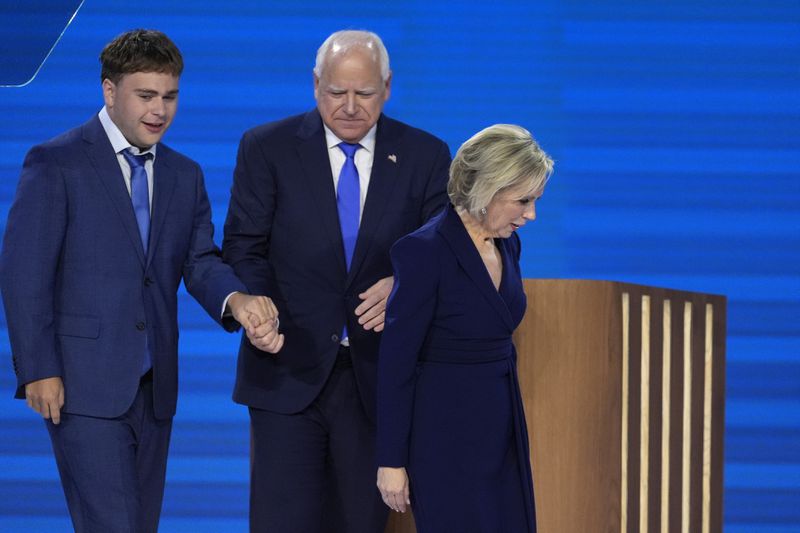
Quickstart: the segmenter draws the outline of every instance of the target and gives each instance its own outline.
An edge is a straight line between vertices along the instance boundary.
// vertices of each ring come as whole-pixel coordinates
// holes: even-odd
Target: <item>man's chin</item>
[[[157,134],[147,133],[149,134],[139,136],[137,140],[136,138],[137,143],[131,143],[138,147],[146,149],[160,142],[164,132]]]
[[[345,125],[343,128],[342,124],[337,124],[337,128],[333,130],[335,135],[343,141],[351,143],[357,143],[364,137],[369,129],[364,129],[363,124],[355,125],[351,127]]]

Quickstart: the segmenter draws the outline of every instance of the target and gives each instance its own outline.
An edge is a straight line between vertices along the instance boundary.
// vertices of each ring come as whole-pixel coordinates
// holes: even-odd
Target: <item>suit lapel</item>
[[[372,238],[380,224],[386,209],[392,198],[392,193],[397,182],[398,167],[404,156],[401,149],[398,133],[393,123],[381,116],[378,122],[373,162],[365,204],[360,223],[358,235],[350,270],[347,279],[346,286],[350,285],[355,278],[362,263],[367,256],[372,242]]]
[[[153,197],[147,263],[149,265],[155,253],[156,247],[163,228],[169,206],[177,180],[177,176],[175,170],[169,166],[169,156],[167,152],[162,155],[157,155],[154,161],[153,176]]]
[[[443,236],[466,273],[490,305],[510,328],[515,329],[508,307],[496,289],[482,260],[479,253],[462,222],[452,205],[447,206],[442,220],[439,226],[439,231]],[[504,266],[503,277],[511,274],[505,271],[509,266],[504,260]],[[505,251],[500,249],[501,259]]]
[[[307,114],[298,131],[299,142],[297,148],[299,157],[303,170],[303,174],[312,197],[317,205],[316,213],[322,230],[330,241],[335,254],[335,262],[341,270],[341,277],[346,277],[346,266],[342,239],[336,202],[336,195],[333,185],[333,180],[321,118],[316,109]]]
[[[120,217],[124,229],[136,251],[137,256],[144,267],[145,257],[137,224],[131,201],[130,195],[127,190],[118,160],[98,118],[94,117],[91,121],[84,125],[82,133],[88,158]]]

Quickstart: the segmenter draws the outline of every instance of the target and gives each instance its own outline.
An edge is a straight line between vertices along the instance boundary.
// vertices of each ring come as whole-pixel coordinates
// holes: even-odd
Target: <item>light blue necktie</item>
[[[347,270],[349,272],[358,234],[360,205],[360,191],[359,176],[354,160],[355,152],[360,148],[360,144],[352,144],[343,142],[338,145],[345,155],[346,159],[339,176],[337,191],[337,205]],[[341,338],[348,338],[346,324]]]
[[[121,152],[131,168],[130,184],[131,194],[131,199],[145,255],[147,254],[148,248],[150,219],[149,196],[148,180],[145,168],[145,164],[148,159],[152,157],[151,153],[139,155],[134,155],[128,149]]]
[[[152,154],[148,153],[140,155],[134,155],[128,149],[121,152],[128,163],[131,171],[130,179],[131,199],[145,255],[146,257],[148,250],[149,231],[150,221],[149,194],[148,179],[145,164],[148,159],[152,158]],[[145,352],[142,370],[142,374],[146,373],[152,366],[152,357],[146,337]]]

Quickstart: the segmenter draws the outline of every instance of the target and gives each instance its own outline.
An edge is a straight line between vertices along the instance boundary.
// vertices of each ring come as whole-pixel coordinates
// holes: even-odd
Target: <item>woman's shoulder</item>
[[[434,216],[418,229],[402,237],[395,242],[391,249],[392,255],[399,254],[421,254],[428,255],[436,252],[440,246],[440,236],[438,230],[444,212]]]
[[[390,253],[393,258],[421,258],[430,259],[438,254],[438,250],[441,244],[437,236],[436,232],[425,231],[421,228],[397,240],[392,247]]]

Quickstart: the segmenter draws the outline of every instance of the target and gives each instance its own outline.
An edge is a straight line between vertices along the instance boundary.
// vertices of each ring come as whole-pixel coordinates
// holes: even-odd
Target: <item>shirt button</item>
[[[153,284],[153,280],[149,277],[145,277],[144,280],[144,284],[147,288],[148,287]]]
[[[145,330],[145,323],[141,321],[139,322],[137,322],[136,325],[137,330],[141,331]]]

